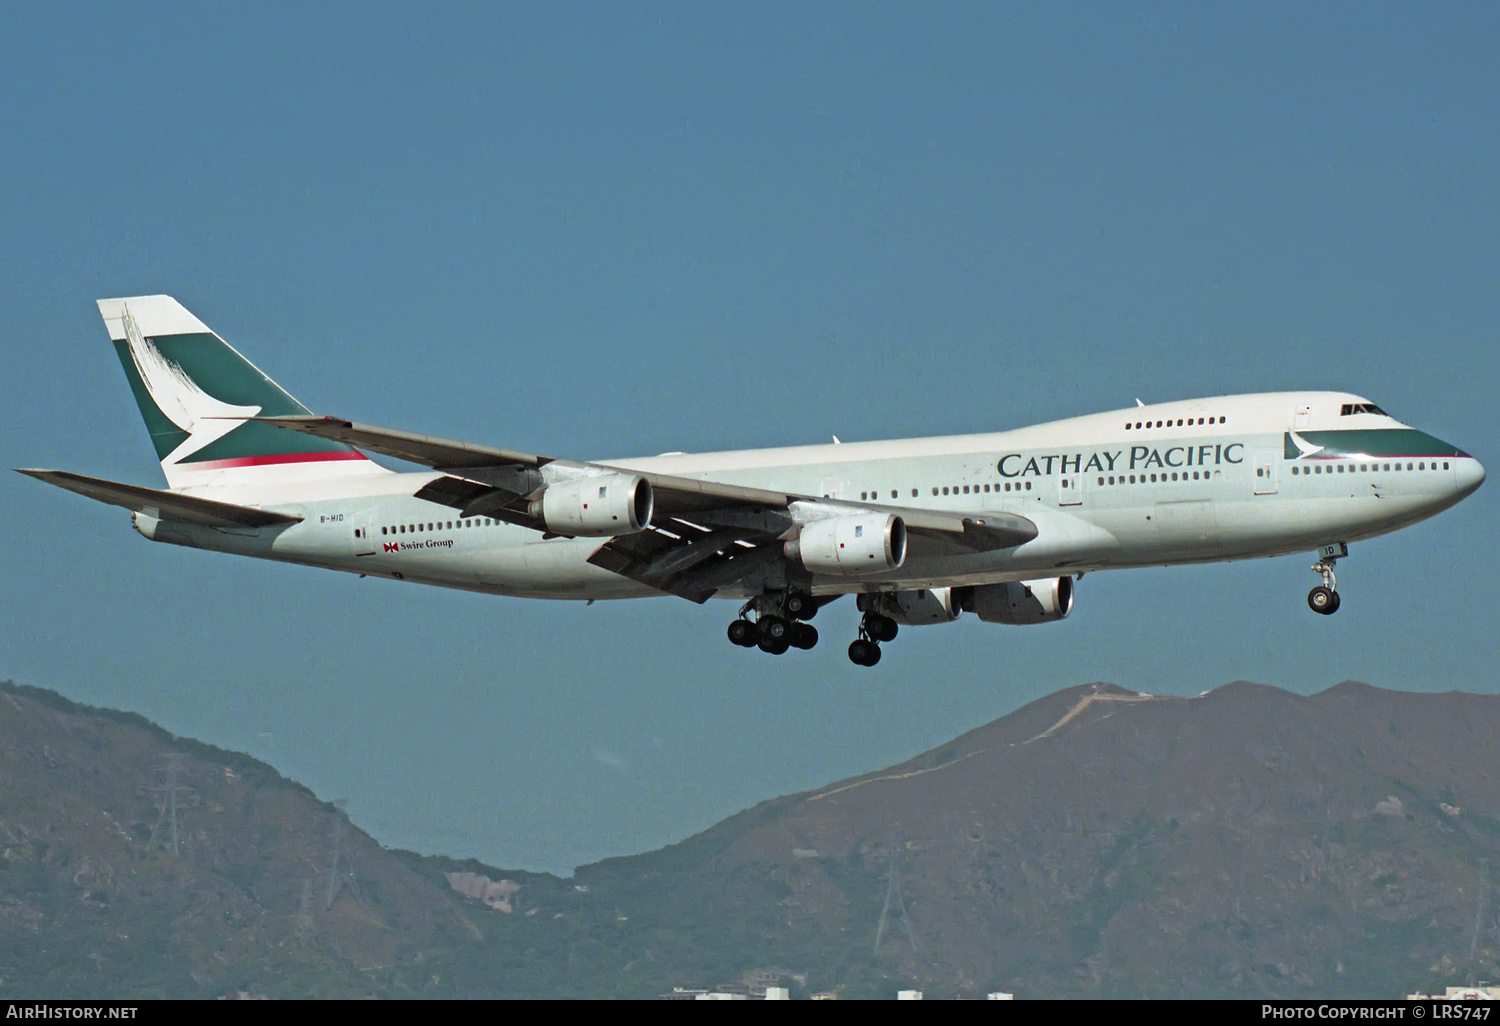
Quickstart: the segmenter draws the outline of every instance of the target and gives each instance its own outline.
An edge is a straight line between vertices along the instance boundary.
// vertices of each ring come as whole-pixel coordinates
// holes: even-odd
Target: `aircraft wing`
[[[102,502],[166,520],[174,520],[211,527],[261,527],[301,522],[301,517],[211,500],[179,493],[129,485],[62,471],[35,469],[18,469],[20,473]]]
[[[291,416],[260,418],[264,422],[428,466],[445,474],[417,491],[416,497],[454,507],[462,517],[485,516],[545,532],[547,526],[529,512],[530,501],[545,485],[539,468],[548,463],[641,475],[651,483],[655,500],[652,526],[645,531],[610,538],[590,559],[591,563],[654,588],[699,602],[781,557],[781,540],[796,524],[790,510],[795,502],[848,507],[851,512],[894,512],[904,520],[913,552],[923,555],[972,553],[1016,546],[1037,537],[1037,526],[1022,516],[1000,512],[964,513],[833,499],[541,456],[371,426],[331,417]]]

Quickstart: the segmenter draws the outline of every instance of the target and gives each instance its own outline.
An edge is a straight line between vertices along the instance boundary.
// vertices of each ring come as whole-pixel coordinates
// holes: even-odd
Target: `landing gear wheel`
[[[808,594],[793,591],[787,594],[783,602],[783,610],[790,619],[801,621],[811,619],[817,611],[817,606]]]
[[[881,655],[879,647],[875,642],[858,639],[851,643],[848,649],[848,654],[851,661],[860,666],[872,667],[878,663]]]
[[[741,617],[730,624],[727,631],[729,640],[734,644],[741,647],[754,647],[759,639],[760,633],[756,624]]]
[[[898,624],[894,619],[877,613],[870,613],[865,616],[863,625],[866,632],[874,642],[889,642],[894,640],[898,633]]]
[[[761,617],[758,624],[759,631],[762,639],[769,639],[777,642],[786,641],[790,643],[793,624],[779,616],[769,615]]]
[[[809,624],[803,623],[795,623],[791,632],[790,642],[793,647],[804,650],[810,650],[817,644],[819,637],[817,630]]]
[[[774,639],[763,635],[758,642],[758,647],[764,652],[774,655],[780,655],[786,653],[790,647],[788,640],[784,637],[780,639]]]
[[[1320,585],[1312,589],[1308,595],[1308,604],[1313,611],[1324,615],[1330,615],[1338,610],[1340,603],[1338,593],[1330,588]]]
[[[759,638],[758,643],[762,651],[775,655],[784,654],[791,646],[793,624],[778,616],[763,616],[758,623]]]

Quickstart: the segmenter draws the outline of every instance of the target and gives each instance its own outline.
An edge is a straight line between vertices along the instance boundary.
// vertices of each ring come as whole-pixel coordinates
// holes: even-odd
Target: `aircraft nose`
[[[1456,483],[1462,496],[1466,496],[1476,490],[1485,481],[1486,473],[1483,467],[1477,459],[1468,458],[1459,460],[1456,475]]]

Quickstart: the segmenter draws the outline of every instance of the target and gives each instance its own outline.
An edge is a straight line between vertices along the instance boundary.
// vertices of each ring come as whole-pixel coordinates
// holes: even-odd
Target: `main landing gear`
[[[1321,575],[1323,583],[1310,591],[1307,599],[1309,606],[1313,611],[1323,615],[1331,615],[1339,609],[1341,602],[1338,592],[1334,570],[1337,559],[1348,556],[1347,547],[1342,543],[1325,546],[1319,550],[1319,561],[1310,568]]]
[[[739,647],[758,647],[769,654],[780,655],[792,648],[810,650],[818,643],[818,631],[805,621],[815,615],[818,605],[812,597],[800,592],[790,591],[781,595],[764,595],[751,600],[742,607],[738,618],[728,626],[728,639]],[[755,619],[747,618],[752,613]]]
[[[858,637],[848,647],[848,656],[855,665],[872,667],[878,663],[881,657],[880,643],[894,641],[898,632],[898,624],[896,620],[884,614],[865,596],[860,596],[859,606],[864,612],[860,625]]]
[[[744,648],[757,648],[772,655],[781,655],[793,648],[806,650],[815,647],[819,638],[818,631],[808,622],[823,603],[804,592],[788,591],[780,594],[765,594],[752,599],[741,608],[739,615],[728,627],[727,634],[731,643]],[[883,611],[878,596],[860,596],[859,605],[863,613],[857,638],[848,647],[849,659],[857,665],[873,668],[881,658],[881,643],[893,641],[898,633],[898,621]]]

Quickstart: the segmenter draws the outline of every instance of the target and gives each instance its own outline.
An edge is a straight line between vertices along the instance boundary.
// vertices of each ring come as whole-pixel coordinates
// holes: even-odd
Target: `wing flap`
[[[211,500],[188,495],[120,483],[62,471],[35,469],[17,469],[20,473],[98,501],[168,520],[174,520],[211,527],[254,528],[301,522],[301,517]]]

